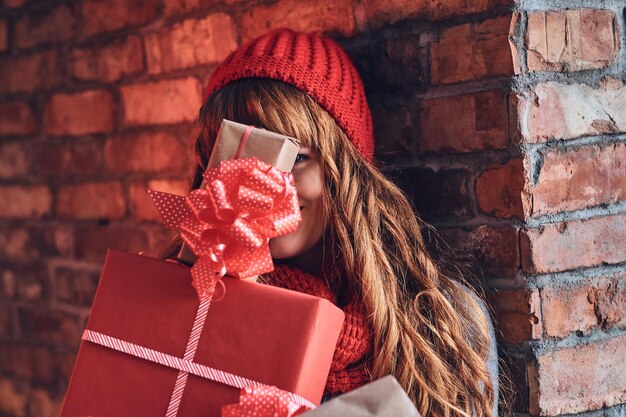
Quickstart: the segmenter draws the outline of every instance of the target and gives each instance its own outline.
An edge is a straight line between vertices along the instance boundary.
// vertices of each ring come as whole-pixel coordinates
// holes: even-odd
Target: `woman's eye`
[[[308,159],[309,159],[308,155],[304,154],[299,154],[296,156],[295,163],[297,163],[302,162]]]

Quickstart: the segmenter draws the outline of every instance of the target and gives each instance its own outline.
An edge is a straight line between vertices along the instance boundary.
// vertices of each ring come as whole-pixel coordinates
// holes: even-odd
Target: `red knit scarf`
[[[343,308],[346,318],[338,340],[325,390],[325,396],[343,393],[359,387],[371,381],[371,358],[373,346],[372,339],[372,333],[368,323],[364,307],[357,296],[354,300]],[[337,304],[336,298],[328,286],[326,279],[314,276],[297,269],[281,265],[275,265],[275,271],[263,275],[264,281],[272,285],[313,295],[330,301]]]

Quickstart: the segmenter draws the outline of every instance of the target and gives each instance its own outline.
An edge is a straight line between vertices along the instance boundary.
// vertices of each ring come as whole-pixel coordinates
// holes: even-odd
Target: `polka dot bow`
[[[193,285],[201,298],[212,291],[217,280],[226,274],[241,278],[272,271],[273,266],[268,243],[268,239],[294,232],[297,228],[301,218],[293,176],[255,158],[225,160],[204,174],[205,179],[203,188],[193,190],[187,197],[148,190],[166,226],[180,229],[182,238],[198,258],[192,269]]]
[[[239,403],[222,407],[222,417],[293,417],[301,414],[309,410],[310,408],[296,404],[290,397],[288,392],[281,390],[274,386],[253,386],[243,388],[240,395]]]

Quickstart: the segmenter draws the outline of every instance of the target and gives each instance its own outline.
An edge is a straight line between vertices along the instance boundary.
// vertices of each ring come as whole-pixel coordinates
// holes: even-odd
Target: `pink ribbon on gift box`
[[[201,334],[216,285],[226,274],[242,278],[272,271],[273,266],[268,243],[270,238],[294,232],[297,228],[301,218],[293,176],[255,158],[224,160],[216,167],[205,172],[204,188],[193,190],[187,197],[149,190],[149,194],[153,199],[167,226],[179,229],[182,238],[198,258],[191,270],[192,282],[200,301],[183,358],[176,357],[90,330],[84,332],[82,339],[179,370],[167,411],[165,416],[173,417],[177,415],[189,373],[239,388],[267,387],[265,384],[202,365],[193,362]],[[310,409],[316,407],[311,402],[295,394],[283,391],[290,403]],[[248,127],[242,138],[242,145],[247,140],[252,128]],[[250,398],[262,398],[251,394]]]

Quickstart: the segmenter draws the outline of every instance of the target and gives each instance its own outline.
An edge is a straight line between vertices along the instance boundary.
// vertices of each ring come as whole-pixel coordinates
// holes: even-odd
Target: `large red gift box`
[[[224,277],[222,286],[218,285],[205,322],[193,362],[224,371],[297,394],[315,404],[320,402],[335,347],[344,319],[343,312],[329,301],[305,294],[261,284]],[[180,264],[109,250],[87,324],[87,331],[103,334],[177,357],[183,357],[199,305],[198,296],[191,284],[190,268]],[[62,417],[82,417],[165,416],[179,370],[130,355],[83,339],[81,344],[61,413]],[[189,374],[178,410],[178,416],[220,416],[221,405],[237,403],[240,389]]]

